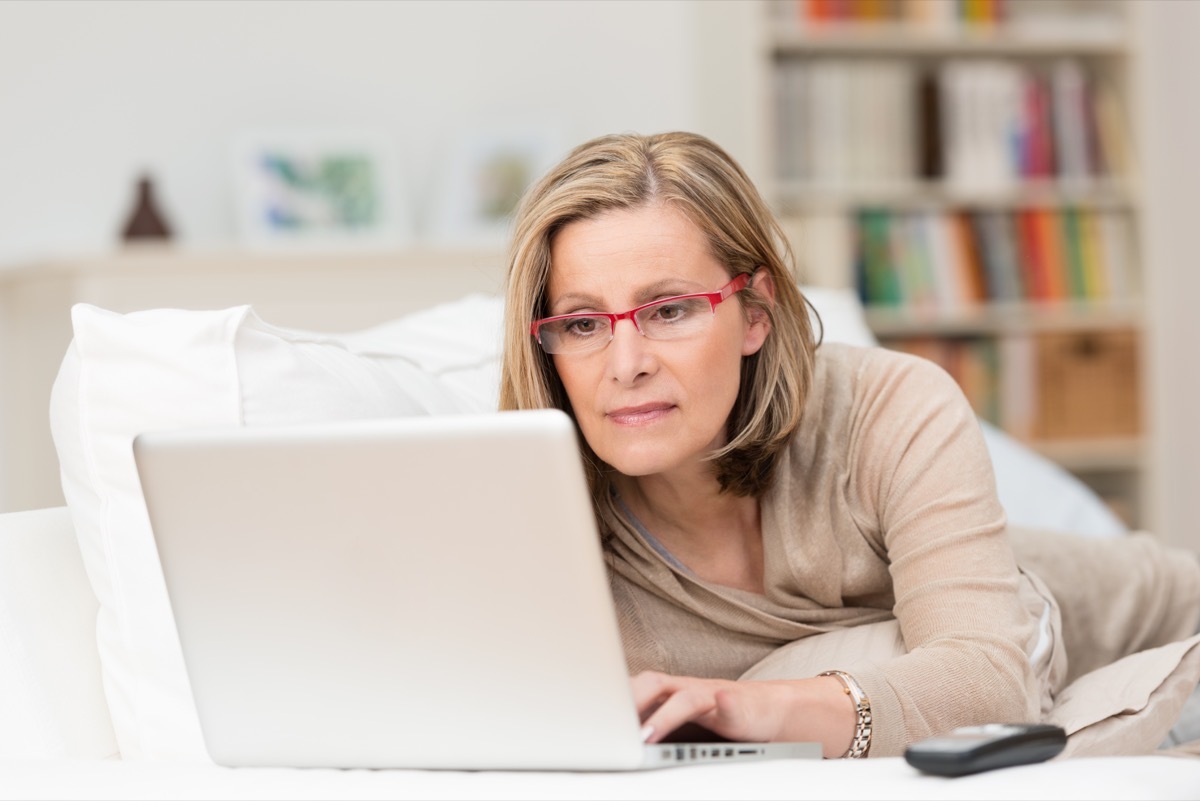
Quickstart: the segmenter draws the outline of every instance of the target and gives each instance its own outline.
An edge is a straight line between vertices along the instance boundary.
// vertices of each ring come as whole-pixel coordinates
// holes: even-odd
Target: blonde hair
[[[792,275],[792,252],[775,218],[741,167],[718,145],[702,136],[681,131],[647,136],[630,134],[602,136],[578,146],[527,191],[516,213],[507,263],[505,332],[499,405],[502,410],[553,408],[573,413],[552,361],[530,334],[531,322],[546,315],[551,246],[556,233],[572,222],[596,217],[607,211],[665,203],[681,211],[704,233],[715,257],[731,276],[765,270],[774,282],[774,302],[751,286],[734,296],[743,305],[743,313],[765,313],[772,328],[759,352],[743,359],[740,388],[728,421],[728,445],[710,455],[721,490],[744,496],[760,496],[766,489],[782,451],[798,425],[812,377],[815,344],[806,303]],[[593,498],[602,500],[612,468],[603,463],[580,436]]]

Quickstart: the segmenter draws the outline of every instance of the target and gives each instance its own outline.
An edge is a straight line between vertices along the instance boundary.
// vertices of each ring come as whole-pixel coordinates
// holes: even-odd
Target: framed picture
[[[404,244],[412,237],[391,142],[382,134],[371,132],[299,131],[247,132],[234,145],[234,174],[239,234],[245,244],[257,247],[392,247]]]
[[[508,239],[513,212],[526,189],[552,167],[563,154],[561,148],[562,136],[556,124],[532,122],[481,125],[459,135],[445,154],[439,179],[436,183],[430,229],[432,239],[442,246],[501,247]]]

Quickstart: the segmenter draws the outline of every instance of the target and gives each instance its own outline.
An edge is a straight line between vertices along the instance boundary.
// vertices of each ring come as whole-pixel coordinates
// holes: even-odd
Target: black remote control
[[[928,738],[910,745],[905,752],[905,759],[912,766],[923,772],[946,776],[960,776],[994,769],[1046,761],[1061,752],[1066,744],[1066,733],[1061,727],[1047,724],[987,724],[957,728],[945,734]]]

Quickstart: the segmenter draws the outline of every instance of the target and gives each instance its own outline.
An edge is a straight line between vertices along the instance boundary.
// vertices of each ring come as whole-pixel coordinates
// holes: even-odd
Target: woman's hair
[[[731,276],[765,270],[774,281],[774,303],[751,285],[736,295],[744,314],[764,313],[772,326],[760,351],[743,359],[740,388],[728,421],[728,444],[711,456],[721,489],[742,496],[760,496],[766,489],[782,451],[798,425],[812,378],[815,342],[807,308],[791,270],[792,252],[777,222],[742,168],[719,146],[698,134],[676,132],[645,136],[631,134],[602,136],[578,146],[526,192],[515,215],[513,236],[507,258],[506,319],[499,404],[502,410],[556,408],[573,413],[552,361],[530,334],[531,322],[547,315],[546,289],[551,267],[551,246],[556,233],[573,221],[591,219],[613,209],[632,209],[659,203],[678,209],[705,234],[712,253]],[[580,436],[592,494],[598,502],[604,495],[612,468],[602,462]]]

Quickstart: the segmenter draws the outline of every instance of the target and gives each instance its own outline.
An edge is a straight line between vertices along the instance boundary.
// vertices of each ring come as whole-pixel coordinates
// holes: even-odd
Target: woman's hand
[[[676,676],[654,671],[644,671],[631,678],[633,693],[647,743],[657,743],[685,722],[698,724],[731,741],[757,742],[780,741],[820,741],[826,757],[840,757],[849,746],[855,728],[855,710],[838,679],[826,677],[788,681],[735,681]]]

